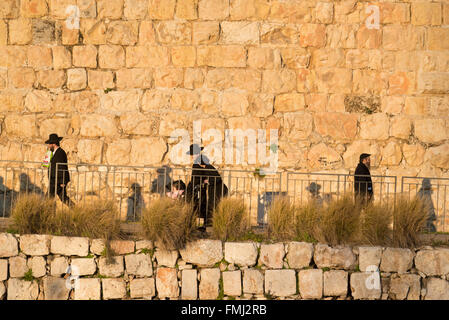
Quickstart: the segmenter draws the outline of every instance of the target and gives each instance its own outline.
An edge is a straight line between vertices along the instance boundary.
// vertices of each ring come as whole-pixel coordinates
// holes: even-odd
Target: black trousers
[[[56,188],[56,194],[55,193],[55,186],[54,184],[50,184],[49,195],[52,198],[56,197],[54,196],[57,194],[59,198],[61,201],[69,206],[71,206],[74,204],[73,203],[69,197],[68,198],[66,187],[62,187],[62,186],[58,184],[58,185]]]

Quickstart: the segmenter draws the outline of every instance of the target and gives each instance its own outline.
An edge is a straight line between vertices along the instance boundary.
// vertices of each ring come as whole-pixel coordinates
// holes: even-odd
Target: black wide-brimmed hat
[[[372,154],[362,153],[359,158],[359,161],[362,162],[362,160],[368,157],[370,157],[370,155]]]
[[[53,133],[49,135],[49,138],[46,142],[45,140],[45,144],[55,144],[60,142],[63,138],[64,137],[59,137],[57,134]]]
[[[185,154],[191,155],[195,155],[200,154],[200,153],[204,148],[205,147],[201,147],[197,144],[194,144],[190,145],[189,151]]]
[[[321,185],[318,184],[314,182],[312,182],[307,188],[306,186],[306,190],[307,190],[312,193],[316,193],[317,192],[321,189]]]

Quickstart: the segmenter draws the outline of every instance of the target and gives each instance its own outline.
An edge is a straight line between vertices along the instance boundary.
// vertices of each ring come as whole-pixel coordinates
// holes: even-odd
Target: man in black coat
[[[205,224],[206,226],[211,225],[213,211],[222,197],[227,195],[228,191],[227,187],[223,182],[220,174],[213,165],[211,165],[208,158],[200,152],[205,148],[200,147],[196,144],[192,144],[187,154],[192,156],[197,155],[199,156],[194,159],[194,163],[192,167],[192,174],[191,179],[186,189],[186,201],[193,202],[194,208],[199,214],[199,217],[204,218]]]
[[[359,163],[355,171],[354,176],[354,187],[355,197],[361,200],[365,203],[371,202],[373,199],[373,187],[369,167],[370,169],[370,154],[362,153],[359,159]]]
[[[73,203],[67,195],[67,185],[70,181],[70,175],[68,169],[67,162],[68,162],[66,153],[60,146],[60,142],[63,138],[54,133],[49,135],[49,139],[45,142],[52,153],[49,170],[49,197],[55,197],[56,193],[60,200],[66,204],[72,207]]]

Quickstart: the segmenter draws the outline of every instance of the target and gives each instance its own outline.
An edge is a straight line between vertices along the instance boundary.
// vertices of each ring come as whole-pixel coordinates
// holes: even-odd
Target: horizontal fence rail
[[[9,217],[18,198],[25,194],[51,195],[62,200],[58,202],[58,208],[66,210],[68,206],[75,204],[87,204],[93,200],[114,201],[119,209],[120,219],[124,221],[139,221],[143,210],[149,206],[151,202],[162,197],[176,198],[191,203],[199,214],[198,224],[202,225],[208,222],[214,209],[223,197],[240,198],[248,209],[248,220],[251,226],[265,227],[268,222],[267,210],[275,197],[286,196],[294,203],[301,204],[311,200],[325,203],[349,193],[354,194],[355,176],[350,174],[328,173],[283,172],[262,176],[258,172],[245,170],[196,168],[100,165],[96,164],[58,164],[53,168],[54,177],[50,180],[49,172],[53,169],[42,167],[42,163],[4,160],[0,162],[0,217]],[[396,176],[371,175],[374,202],[394,205],[398,194],[402,193],[410,198],[421,196],[432,203],[435,216],[435,231],[447,232],[449,199],[449,178],[402,177],[400,189]],[[420,190],[430,183],[431,189]],[[66,183],[69,176],[71,181]]]
[[[429,231],[444,232],[449,232],[449,214],[448,210],[449,206],[449,178],[414,177],[404,176],[401,181],[401,192],[409,199],[416,197],[423,199],[429,211],[428,214],[427,226]]]
[[[346,174],[289,172],[287,175],[287,193],[289,197],[294,203],[301,204],[306,203],[311,200],[318,201],[318,203],[324,203],[329,202],[334,199],[337,199],[346,194],[354,193],[356,185],[360,191],[367,191],[369,185],[365,182],[355,182],[355,177],[363,178],[367,177],[371,177],[372,183],[373,201],[383,203],[394,204],[397,188],[397,178],[394,176],[387,176],[375,175],[367,176]]]

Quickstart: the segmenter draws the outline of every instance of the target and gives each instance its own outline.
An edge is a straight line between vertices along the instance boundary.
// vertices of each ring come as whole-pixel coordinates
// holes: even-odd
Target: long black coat
[[[67,162],[68,162],[66,153],[63,149],[59,147],[55,152],[50,162],[49,179],[51,186],[55,186],[56,180],[57,178],[57,185],[65,184],[66,186],[70,179],[70,175],[68,169]],[[59,171],[56,175],[56,168]],[[58,162],[60,164],[57,166]]]
[[[354,189],[355,195],[366,199],[367,200],[371,200],[373,196],[373,187],[369,169],[366,165],[360,162],[357,167],[354,174]]]

